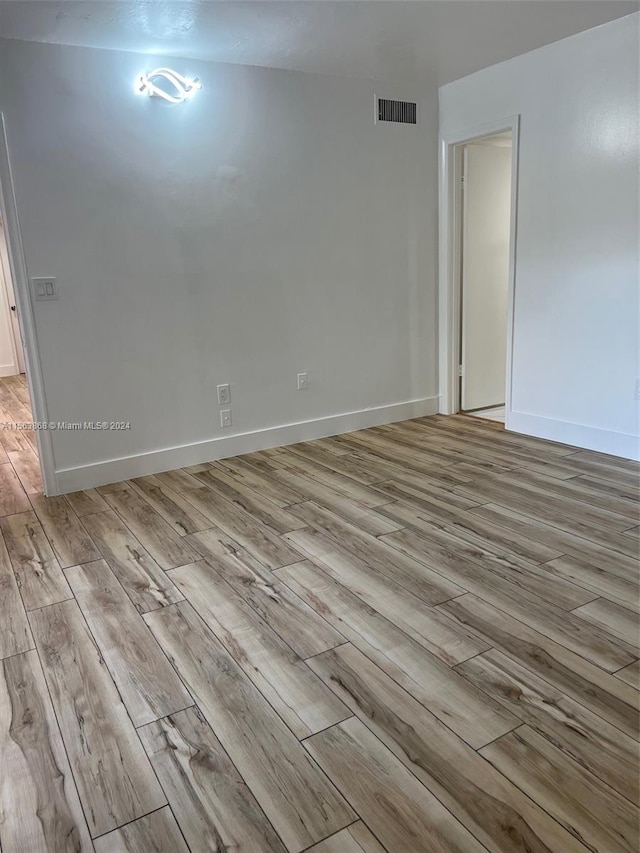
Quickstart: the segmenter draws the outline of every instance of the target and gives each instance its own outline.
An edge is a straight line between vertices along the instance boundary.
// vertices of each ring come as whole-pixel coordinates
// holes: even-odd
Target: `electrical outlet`
[[[308,387],[308,378],[306,372],[297,374],[297,386],[298,390],[306,390]]]
[[[231,426],[232,422],[231,409],[224,409],[220,411],[220,424],[222,428],[226,428]]]
[[[221,384],[217,386],[217,394],[218,404],[228,404],[231,402],[230,389],[230,384]]]

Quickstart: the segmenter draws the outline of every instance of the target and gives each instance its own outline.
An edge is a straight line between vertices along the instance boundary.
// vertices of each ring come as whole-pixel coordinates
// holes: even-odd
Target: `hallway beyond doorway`
[[[0,378],[0,467],[5,476],[0,477],[3,490],[7,489],[7,496],[15,491],[9,486],[14,483],[20,493],[23,489],[26,494],[41,494],[43,490],[35,431],[31,428],[22,426],[32,423],[33,419],[28,388],[25,373],[12,376]],[[11,467],[11,471],[5,469],[7,465]],[[15,482],[17,476],[19,483]]]

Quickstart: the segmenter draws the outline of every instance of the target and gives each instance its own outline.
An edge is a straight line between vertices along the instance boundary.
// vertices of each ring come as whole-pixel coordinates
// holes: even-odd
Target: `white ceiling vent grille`
[[[413,124],[417,124],[417,107],[416,103],[394,100],[378,98],[377,105],[377,121],[382,122],[387,122]]]

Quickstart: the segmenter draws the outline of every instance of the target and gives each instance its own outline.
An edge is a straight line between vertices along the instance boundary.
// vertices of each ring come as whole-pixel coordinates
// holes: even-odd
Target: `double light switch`
[[[31,280],[35,301],[49,301],[58,299],[58,294],[56,280],[54,277],[41,277],[37,278],[32,278]]]

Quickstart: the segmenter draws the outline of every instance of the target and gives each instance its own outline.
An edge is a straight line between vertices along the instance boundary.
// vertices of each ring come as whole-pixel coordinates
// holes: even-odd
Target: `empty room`
[[[635,853],[639,849],[640,531],[640,5],[622,0],[0,0],[0,853]]]

